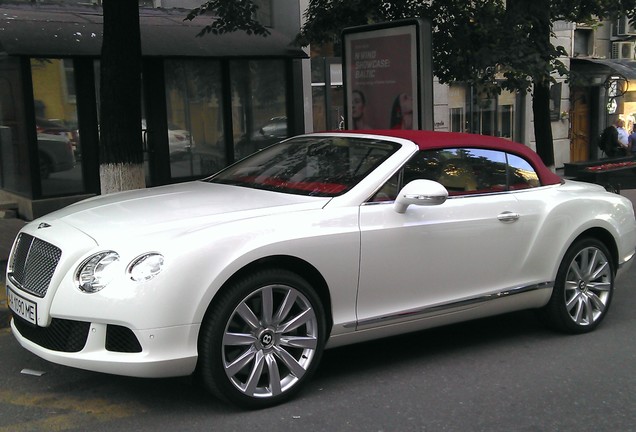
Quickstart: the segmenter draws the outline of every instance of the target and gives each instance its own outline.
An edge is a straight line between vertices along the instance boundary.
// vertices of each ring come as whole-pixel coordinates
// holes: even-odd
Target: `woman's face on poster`
[[[353,92],[351,110],[352,108],[352,116],[355,120],[361,118],[364,114],[365,104],[363,98],[359,92]]]

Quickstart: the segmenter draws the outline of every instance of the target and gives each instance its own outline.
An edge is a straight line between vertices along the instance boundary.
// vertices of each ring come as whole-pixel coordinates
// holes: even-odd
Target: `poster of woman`
[[[430,59],[430,49],[422,49],[420,20],[408,20],[408,22],[395,23],[358,27],[343,31],[345,45],[345,91],[347,102],[347,128],[354,129],[431,129],[433,124],[432,113],[432,77]]]

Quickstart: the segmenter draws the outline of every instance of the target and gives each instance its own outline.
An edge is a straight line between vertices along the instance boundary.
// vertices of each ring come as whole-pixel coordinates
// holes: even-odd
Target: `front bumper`
[[[17,317],[13,317],[11,324],[12,332],[22,346],[36,355],[48,361],[72,367],[99,372],[128,376],[151,378],[182,376],[191,374],[195,370],[197,359],[197,337],[200,325],[187,325],[138,331],[130,330],[139,343],[138,352],[113,351],[113,343],[109,334],[109,325],[100,323],[81,323],[73,325],[56,325],[53,330],[55,342],[42,342],[51,340],[48,334],[43,336],[43,332],[51,332],[50,328],[33,326]],[[120,344],[116,346],[128,346]]]

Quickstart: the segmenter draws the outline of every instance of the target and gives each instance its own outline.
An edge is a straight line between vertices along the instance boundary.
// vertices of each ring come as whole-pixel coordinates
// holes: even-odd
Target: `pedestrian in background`
[[[632,133],[629,135],[628,140],[628,149],[630,154],[632,155],[636,155],[636,124],[634,124],[632,128]]]

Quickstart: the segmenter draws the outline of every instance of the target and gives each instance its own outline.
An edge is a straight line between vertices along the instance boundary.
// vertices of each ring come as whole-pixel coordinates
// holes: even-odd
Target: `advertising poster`
[[[419,30],[414,23],[406,25],[393,26],[386,28],[371,27],[368,31],[363,28],[347,29],[344,34],[345,52],[345,81],[347,104],[347,129],[422,129],[426,124],[422,120],[422,85],[418,66],[421,59],[421,49],[418,34]],[[430,115],[432,125],[432,109]]]

